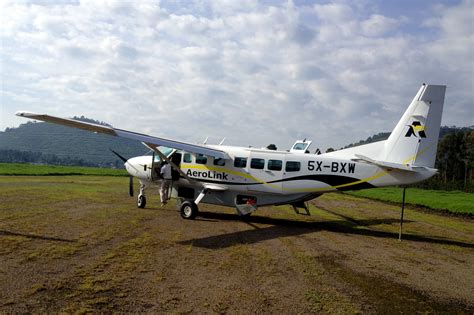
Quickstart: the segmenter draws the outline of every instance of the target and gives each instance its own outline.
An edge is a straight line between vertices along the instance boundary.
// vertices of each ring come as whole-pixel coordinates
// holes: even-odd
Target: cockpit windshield
[[[292,147],[290,151],[290,152],[295,153],[309,153],[308,149],[310,146],[312,142],[313,141],[308,141],[305,139],[303,140],[297,140]]]
[[[297,143],[293,146],[293,150],[305,150],[308,146],[310,144],[306,143],[303,143],[299,142],[301,143]]]

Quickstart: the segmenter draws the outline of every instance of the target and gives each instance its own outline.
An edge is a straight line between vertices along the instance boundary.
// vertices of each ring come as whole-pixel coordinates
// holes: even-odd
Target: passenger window
[[[277,171],[281,171],[282,169],[282,161],[280,160],[269,160],[268,163],[268,167],[267,165],[268,170]]]
[[[294,161],[287,161],[285,170],[288,172],[295,172],[300,171],[300,162]]]
[[[257,158],[253,158],[252,160],[251,158],[251,163],[250,167],[254,169],[264,169],[265,161],[264,159]]]
[[[192,157],[190,153],[185,153],[183,156],[183,162],[186,163],[192,163]]]
[[[199,164],[206,164],[207,162],[207,156],[200,154],[199,153],[196,157],[196,163]]]
[[[248,158],[242,157],[236,157],[234,161],[234,167],[243,168],[245,168],[246,167],[247,159]]]
[[[214,160],[213,164],[219,166],[225,166],[225,159],[219,158],[214,158]]]

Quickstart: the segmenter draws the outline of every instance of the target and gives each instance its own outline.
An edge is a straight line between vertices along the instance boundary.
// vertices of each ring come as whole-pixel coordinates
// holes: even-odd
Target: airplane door
[[[177,152],[172,155],[171,160],[177,167],[180,167],[182,156],[182,154]],[[179,171],[178,171],[173,168],[172,169],[172,180],[175,181],[179,180],[180,176],[180,175]]]
[[[301,158],[298,158],[293,155],[285,159],[282,171],[282,189],[290,191],[291,190],[300,187],[295,183],[298,181],[295,181],[298,177],[302,175],[303,162]],[[291,180],[293,177],[295,180]]]
[[[282,182],[281,182],[284,164],[284,154],[273,153],[251,152],[248,163],[248,168],[249,174],[257,180],[260,184],[249,185],[248,190],[264,192],[273,192],[281,190],[282,186]]]
[[[160,178],[160,160],[158,156],[154,153],[153,152],[151,167],[147,170],[148,172],[147,177],[151,179],[151,181],[154,181]]]

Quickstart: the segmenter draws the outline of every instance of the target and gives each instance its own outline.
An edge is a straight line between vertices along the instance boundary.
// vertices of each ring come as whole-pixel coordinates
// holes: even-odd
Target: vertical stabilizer
[[[437,149],[442,112],[444,101],[446,86],[440,85],[429,85],[423,84],[388,139],[385,143],[385,161],[418,166],[434,167]]]

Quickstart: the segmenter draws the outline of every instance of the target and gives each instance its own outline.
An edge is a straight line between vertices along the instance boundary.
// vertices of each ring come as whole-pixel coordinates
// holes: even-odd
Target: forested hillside
[[[73,128],[47,123],[28,122],[21,125],[17,128],[7,128],[4,132],[0,132],[0,162],[31,162],[52,164],[92,166],[111,167],[122,167],[123,163],[115,155],[111,153],[109,149],[115,150],[125,157],[130,157],[145,154],[148,150],[140,143],[136,141],[94,133]],[[96,121],[82,117],[75,119],[106,125],[105,123]]]

